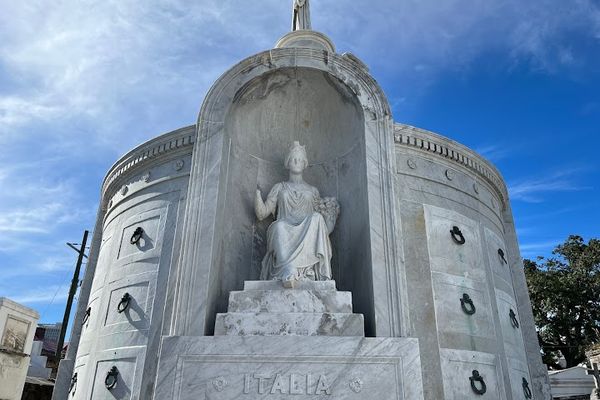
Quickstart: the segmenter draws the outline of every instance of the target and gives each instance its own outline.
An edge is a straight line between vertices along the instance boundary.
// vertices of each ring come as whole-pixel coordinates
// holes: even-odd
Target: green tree
[[[537,261],[523,260],[536,324],[545,363],[556,368],[561,368],[556,364],[560,353],[566,358],[567,368],[575,366],[585,360],[585,349],[600,340],[600,240],[592,239],[586,244],[582,237],[571,235],[564,243],[557,246],[552,252],[554,256],[549,258],[538,257]]]

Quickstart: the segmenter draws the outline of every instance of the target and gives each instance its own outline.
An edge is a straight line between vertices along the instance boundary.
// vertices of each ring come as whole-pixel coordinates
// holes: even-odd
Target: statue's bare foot
[[[290,276],[282,281],[284,287],[287,288],[293,288],[294,286],[295,281],[294,277]]]

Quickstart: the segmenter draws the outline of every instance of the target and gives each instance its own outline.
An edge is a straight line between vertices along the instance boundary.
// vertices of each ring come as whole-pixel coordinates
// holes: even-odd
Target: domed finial
[[[310,7],[309,0],[293,0],[293,16],[292,31],[303,30],[311,30]]]

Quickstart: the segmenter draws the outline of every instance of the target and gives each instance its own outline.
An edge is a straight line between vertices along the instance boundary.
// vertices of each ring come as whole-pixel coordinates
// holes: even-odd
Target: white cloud
[[[579,169],[568,169],[563,171],[541,177],[527,179],[516,183],[510,184],[508,188],[511,199],[534,203],[544,202],[544,196],[552,193],[563,192],[567,192],[589,190],[591,187],[579,185],[576,180],[577,173],[582,171]]]
[[[15,128],[32,121],[44,122],[77,118],[93,119],[97,129],[91,133],[99,144],[108,145],[137,122],[144,126],[146,121],[131,121],[131,107],[138,107],[140,114],[134,115],[152,121],[166,119],[153,113],[174,101],[176,106],[185,105],[189,123],[193,121],[203,94],[218,75],[236,61],[257,51],[269,48],[289,27],[291,1],[264,0],[257,6],[241,0],[208,0],[193,2],[177,0],[131,1],[96,1],[66,0],[50,7],[42,0],[19,2],[0,0],[4,12],[0,19],[0,34],[3,39],[0,60],[6,69],[25,89],[15,88],[0,95],[0,121],[5,128],[0,133],[5,137],[16,135]],[[563,33],[579,30],[590,36],[600,34],[600,8],[591,0],[525,2],[514,0],[451,0],[391,2],[376,0],[367,3],[344,0],[332,2],[313,2],[313,25],[335,38],[341,50],[351,50],[375,65],[397,73],[398,82],[406,84],[414,80],[428,82],[433,75],[448,68],[465,67],[482,52],[499,49],[511,54],[515,60],[528,59],[536,67],[550,71],[561,65],[570,65],[579,56],[561,41]],[[135,141],[158,132],[131,132]],[[56,134],[69,138],[75,133],[65,128]]]

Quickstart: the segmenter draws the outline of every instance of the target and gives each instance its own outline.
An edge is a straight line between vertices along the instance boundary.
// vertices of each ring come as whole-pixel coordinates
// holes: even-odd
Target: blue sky
[[[45,323],[61,320],[76,253],[64,243],[79,242],[84,229],[93,229],[101,181],[111,164],[132,147],[159,134],[194,123],[204,95],[219,75],[243,58],[271,47],[291,26],[291,0],[94,0],[26,1],[0,0],[0,237],[0,294],[39,310]],[[313,27],[332,37],[340,52],[350,51],[365,61],[389,98],[396,121],[432,130],[470,146],[496,164],[508,183],[523,256],[549,255],[551,249],[571,234],[600,238],[600,151],[600,0],[401,0],[312,0]]]

